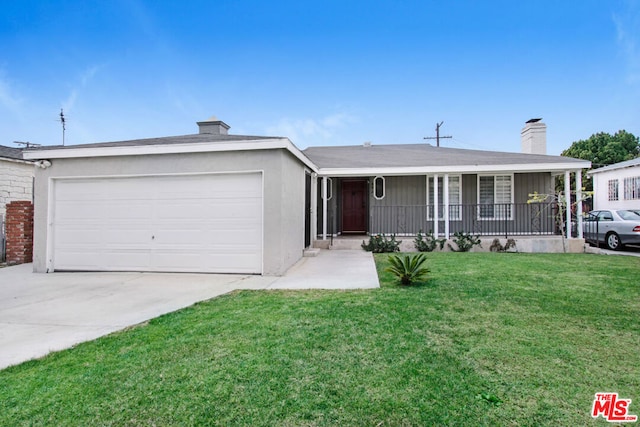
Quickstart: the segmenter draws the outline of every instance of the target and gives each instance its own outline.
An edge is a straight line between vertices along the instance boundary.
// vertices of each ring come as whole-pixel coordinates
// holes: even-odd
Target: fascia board
[[[432,167],[402,167],[386,168],[382,167],[374,168],[319,168],[319,176],[343,177],[356,176],[372,176],[417,175],[440,174],[448,173],[452,174],[471,173],[500,173],[505,172],[514,173],[547,172],[563,172],[567,170],[573,171],[590,167],[590,162],[584,162],[575,163],[551,163],[529,164],[491,165],[436,166]]]
[[[93,147],[86,147],[58,149],[42,149],[24,152],[25,159],[36,160],[47,159],[78,158],[145,155],[164,154],[193,153],[216,152],[243,151],[277,149],[285,149],[315,172],[319,169],[287,138],[275,138],[262,140],[244,140],[224,142],[177,144],[169,144]]]
[[[604,173],[612,171],[616,171],[625,169],[634,168],[639,168],[640,170],[640,164],[634,164],[630,165],[614,167],[604,167],[587,172],[587,176],[592,176],[597,174]]]
[[[42,149],[24,152],[25,159],[45,159],[68,158],[97,157],[142,155],[186,153],[211,152],[236,151],[267,149],[287,148],[287,139],[269,139],[257,141],[246,140],[223,142],[213,142],[209,143],[205,142],[182,144],[167,144],[145,145],[85,147],[58,149]]]
[[[319,169],[314,163],[287,138],[285,138],[287,145],[286,149],[313,171],[313,172],[318,173]]]
[[[0,161],[4,161],[5,162],[22,164],[29,165],[33,165],[33,162],[31,161],[17,159],[2,157],[0,157]]]

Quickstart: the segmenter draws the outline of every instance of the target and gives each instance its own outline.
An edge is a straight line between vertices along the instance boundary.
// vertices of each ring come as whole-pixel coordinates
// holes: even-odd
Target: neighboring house
[[[6,236],[5,225],[6,205],[11,202],[16,201],[32,201],[32,195],[34,171],[33,163],[28,161],[23,160],[22,149],[14,148],[0,145],[0,261],[4,261],[5,257]]]
[[[634,159],[610,165],[587,172],[593,179],[594,201],[594,210],[605,209],[631,209],[640,210],[640,158]]]
[[[42,147],[25,152],[25,158],[40,161],[35,185],[34,270],[38,272],[65,270],[211,272],[281,275],[302,257],[303,250],[328,234],[392,232],[413,233],[431,228],[443,236],[458,229],[476,232],[465,224],[493,224],[486,234],[502,233],[501,227],[510,227],[514,233],[533,234],[555,233],[555,227],[544,219],[553,213],[543,205],[524,210],[529,193],[553,190],[552,175],[574,173],[590,166],[590,162],[555,156],[503,153],[435,148],[426,144],[412,145],[310,148],[301,153],[287,138],[228,135],[229,126],[214,118],[198,124],[200,133],[193,135],[71,146]],[[545,135],[536,121],[523,130],[523,146],[538,151]],[[526,137],[541,133],[532,143]]]
[[[34,167],[33,162],[25,161],[22,154],[23,149],[14,148],[0,145],[0,216],[4,216],[6,209],[6,204],[15,201],[32,200],[32,195],[34,171]]]

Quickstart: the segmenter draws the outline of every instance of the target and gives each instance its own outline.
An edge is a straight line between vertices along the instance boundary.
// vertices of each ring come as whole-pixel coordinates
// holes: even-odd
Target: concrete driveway
[[[0,369],[90,340],[147,320],[238,289],[353,289],[379,287],[372,255],[361,251],[322,251],[317,258],[304,258],[282,277],[207,274],[129,273],[68,273],[34,274],[31,264],[0,268]]]

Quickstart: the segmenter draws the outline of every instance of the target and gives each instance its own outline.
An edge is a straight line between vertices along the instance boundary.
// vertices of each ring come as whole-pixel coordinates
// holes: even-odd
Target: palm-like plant
[[[415,281],[422,279],[429,271],[429,269],[422,266],[426,260],[426,256],[423,252],[413,256],[409,255],[402,256],[394,255],[389,256],[388,261],[392,265],[384,270],[387,271],[398,277],[402,285],[410,285]]]

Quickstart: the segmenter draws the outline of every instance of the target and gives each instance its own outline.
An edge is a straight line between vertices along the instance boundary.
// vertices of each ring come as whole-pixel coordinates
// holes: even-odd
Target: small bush
[[[504,246],[501,244],[499,239],[495,238],[492,243],[489,249],[490,249],[491,252],[504,252],[508,251],[513,248],[514,250],[516,247],[516,243],[514,239],[507,239],[507,240]]]
[[[423,236],[421,231],[417,235],[414,241],[415,248],[420,252],[430,252],[434,251],[437,246],[442,250],[447,239],[436,239],[431,231]]]
[[[378,235],[370,236],[369,243],[365,243],[363,239],[361,247],[366,251],[377,253],[386,253],[399,252],[399,246],[401,242],[396,240],[394,233],[389,240],[384,234],[376,234]]]
[[[421,280],[429,272],[428,268],[422,266],[426,260],[426,256],[424,253],[420,253],[414,256],[406,255],[403,257],[396,255],[391,255],[388,262],[392,265],[385,270],[395,275],[399,279],[401,284],[407,286],[412,284],[416,281]]]
[[[475,236],[469,233],[465,233],[461,231],[454,233],[453,241],[456,245],[457,249],[453,248],[450,244],[448,245],[451,250],[457,252],[466,252],[470,251],[473,246],[477,245],[482,246],[480,240],[479,235]]]

